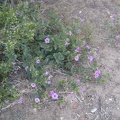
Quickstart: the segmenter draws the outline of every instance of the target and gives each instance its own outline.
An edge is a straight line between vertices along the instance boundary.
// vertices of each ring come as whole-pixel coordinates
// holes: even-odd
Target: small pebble
[[[97,110],[97,108],[94,108],[90,111],[93,113],[95,113]]]
[[[109,98],[110,101],[112,101],[112,98]]]
[[[83,11],[79,11],[79,14],[83,13],[81,12]]]

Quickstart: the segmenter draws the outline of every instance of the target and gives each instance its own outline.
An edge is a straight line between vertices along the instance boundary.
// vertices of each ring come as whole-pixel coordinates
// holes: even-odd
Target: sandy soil
[[[30,103],[31,99],[28,93],[23,94],[24,96],[24,101],[22,104],[16,105],[3,111],[0,113],[1,117],[0,120],[55,120],[120,120],[120,47],[116,48],[115,46],[111,44],[111,42],[108,38],[108,34],[109,36],[110,32],[106,27],[103,22],[107,19],[111,20],[110,19],[110,14],[116,14],[119,18],[120,16],[120,4],[119,0],[48,0],[42,0],[44,1],[46,6],[50,6],[53,7],[60,12],[67,15],[63,17],[71,17],[69,18],[76,17],[80,17],[84,19],[89,21],[93,27],[92,39],[91,46],[96,48],[99,47],[99,53],[94,56],[99,64],[101,65],[101,71],[106,74],[109,73],[111,77],[108,79],[106,83],[101,85],[97,85],[92,83],[80,83],[81,88],[84,88],[84,91],[80,93],[80,95],[72,99],[71,98],[70,94],[65,94],[65,102],[62,106],[62,107],[59,106],[56,101],[47,101],[38,109],[33,108],[32,104]],[[57,80],[61,80],[66,77],[58,74],[53,78]]]

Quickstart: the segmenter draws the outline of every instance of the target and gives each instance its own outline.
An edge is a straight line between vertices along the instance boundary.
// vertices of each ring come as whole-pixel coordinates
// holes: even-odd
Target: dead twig
[[[12,103],[7,106],[3,108],[2,108],[0,112],[1,112],[7,109],[8,108],[12,107],[13,105],[13,103]]]
[[[78,97],[75,93],[75,96],[78,100],[80,102],[84,102]]]

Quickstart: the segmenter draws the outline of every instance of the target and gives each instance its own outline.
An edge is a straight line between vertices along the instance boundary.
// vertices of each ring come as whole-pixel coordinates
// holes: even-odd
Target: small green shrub
[[[41,6],[40,2],[25,2],[13,7],[13,6],[7,4],[2,6],[0,13],[0,31],[1,37],[0,35],[1,40],[0,45],[1,45],[0,50],[0,56],[3,56],[0,59],[0,79],[1,77],[0,84],[1,84],[0,91],[0,103],[5,100],[11,98],[10,101],[11,102],[14,100],[12,98],[16,96],[18,99],[18,95],[16,92],[12,93],[13,89],[12,86],[9,86],[9,91],[7,91],[8,87],[8,81],[3,83],[4,80],[6,80],[10,73],[10,72],[14,70],[12,63],[18,60],[22,62],[22,65],[25,69],[25,74],[30,83],[32,88],[37,88],[33,95],[32,95],[36,103],[39,103],[39,98],[43,99],[48,95],[47,90],[50,86],[48,83],[49,81],[48,77],[50,77],[45,67],[49,65],[53,68],[59,68],[66,71],[66,72],[71,73],[76,72],[77,66],[82,73],[80,74],[83,75],[83,79],[88,80],[94,79],[94,75],[97,79],[100,75],[99,70],[95,71],[97,67],[93,65],[91,69],[88,66],[86,69],[83,63],[88,59],[91,60],[90,65],[93,60],[91,49],[88,45],[91,35],[85,28],[83,33],[80,25],[79,20],[75,20],[75,23],[65,27],[61,20],[55,11],[51,10],[45,10],[45,17],[43,17]],[[72,80],[69,85],[71,88],[71,90],[77,91],[78,85]],[[52,92],[51,95],[53,99],[58,99],[58,95],[54,92]],[[59,87],[64,87],[64,81],[59,83]],[[78,67],[78,62],[81,65]],[[92,73],[95,72],[95,75]]]
[[[119,48],[120,46],[120,21],[119,17],[115,14],[111,14],[110,17],[111,18],[105,21],[105,25],[107,26],[107,31],[109,31],[109,34],[108,39],[109,39],[111,44],[117,48]]]

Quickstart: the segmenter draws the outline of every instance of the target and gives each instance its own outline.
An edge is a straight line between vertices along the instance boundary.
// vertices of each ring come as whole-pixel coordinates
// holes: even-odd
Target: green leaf
[[[36,92],[32,94],[33,99],[34,98],[38,98],[39,96],[38,92],[36,90]]]
[[[64,60],[64,55],[60,52],[56,53],[53,54],[55,55],[53,55],[56,61],[60,61]]]

